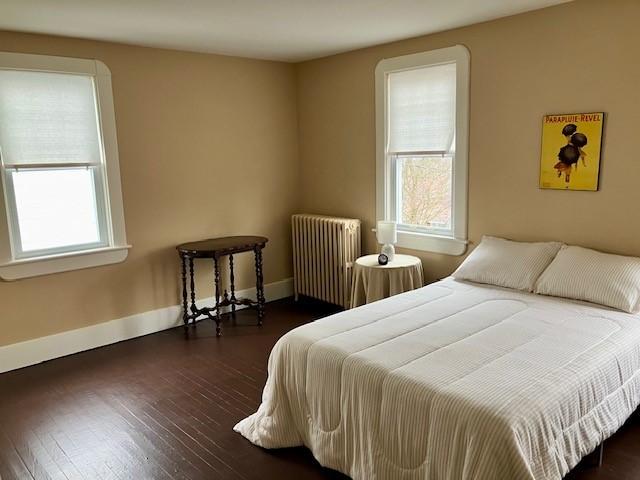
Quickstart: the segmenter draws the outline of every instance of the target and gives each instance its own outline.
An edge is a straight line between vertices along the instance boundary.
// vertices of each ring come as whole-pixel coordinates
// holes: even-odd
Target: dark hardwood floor
[[[0,375],[0,476],[1,480],[22,479],[308,479],[346,478],[338,473],[320,467],[307,450],[302,448],[268,451],[254,446],[232,431],[233,424],[256,410],[265,380],[268,354],[275,341],[289,329],[333,312],[331,307],[315,303],[294,304],[290,299],[269,304],[264,328],[253,326],[254,312],[239,312],[236,327],[225,322],[224,336],[217,340],[212,322],[201,322],[186,338],[182,327]],[[640,420],[636,415],[605,446],[604,466],[598,468],[578,467],[568,476],[573,480],[628,480],[640,478]]]

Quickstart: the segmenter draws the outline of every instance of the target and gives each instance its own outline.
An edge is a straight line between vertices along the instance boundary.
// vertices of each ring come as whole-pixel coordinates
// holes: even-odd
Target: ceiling
[[[295,62],[485,21],[563,3],[570,0],[0,0],[0,29],[95,39],[147,46]]]

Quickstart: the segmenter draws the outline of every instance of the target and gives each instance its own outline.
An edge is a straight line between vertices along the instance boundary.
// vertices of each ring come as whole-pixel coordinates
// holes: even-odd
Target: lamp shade
[[[385,221],[377,221],[377,239],[380,244],[395,244],[397,241],[397,231],[395,222]]]

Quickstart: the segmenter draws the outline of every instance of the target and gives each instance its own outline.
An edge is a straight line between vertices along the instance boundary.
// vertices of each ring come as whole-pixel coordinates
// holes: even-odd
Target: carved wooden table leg
[[[187,326],[190,320],[195,324],[197,318],[205,317],[216,322],[216,333],[219,337],[222,333],[222,309],[230,306],[230,312],[235,324],[237,309],[245,307],[256,307],[258,316],[258,325],[262,325],[265,312],[265,302],[262,250],[268,241],[267,237],[257,236],[232,236],[185,243],[177,246],[181,262],[183,320]],[[235,259],[234,255],[243,252],[254,252],[255,258],[256,288],[256,300],[245,298],[236,297],[235,278]],[[195,295],[194,259],[212,259],[214,264],[215,305],[198,308]],[[223,288],[221,284],[221,262],[225,256],[229,256],[229,271],[230,289]],[[188,292],[189,288],[187,275],[190,277],[190,306]]]
[[[256,291],[258,314],[258,324],[262,326],[264,314],[264,306],[265,302],[264,291],[263,277],[262,256],[262,250],[259,246],[254,249],[255,257],[256,283]]]
[[[229,254],[230,281],[231,298],[231,310],[232,318],[236,319],[236,306],[235,302],[236,302],[235,290],[234,279],[235,281],[234,272],[234,263],[233,254]]]
[[[186,271],[186,259],[184,255],[180,255],[181,263],[182,290],[183,303],[182,301],[183,311],[183,319],[185,327],[187,327],[189,319],[188,306],[187,288]]]
[[[215,292],[215,311],[216,333],[217,336],[221,336],[221,330],[220,325],[221,321],[220,306],[220,274],[218,261],[218,257],[214,256],[214,270]]]
[[[196,320],[195,316],[197,313],[197,309],[195,301],[195,291],[194,268],[194,264],[193,257],[189,257],[189,268],[190,276],[191,304],[191,308],[190,306],[191,311],[194,316],[193,321],[194,327]]]

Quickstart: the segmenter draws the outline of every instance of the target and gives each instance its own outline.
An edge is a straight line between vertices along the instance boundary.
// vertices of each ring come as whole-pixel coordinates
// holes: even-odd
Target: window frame
[[[401,231],[408,231],[423,234],[441,236],[453,236],[453,213],[452,211],[451,228],[444,228],[433,226],[407,224],[399,221],[398,215],[399,211],[398,209],[402,207],[402,200],[403,193],[401,189],[400,168],[400,161],[403,159],[424,158],[440,156],[442,158],[451,157],[451,164],[452,173],[450,189],[453,200],[453,166],[455,162],[455,154],[449,153],[440,155],[431,153],[421,154],[397,154],[387,153],[390,171],[390,183],[394,188],[394,194],[390,195],[389,202],[390,220],[397,222],[397,228]]]
[[[81,164],[72,166],[51,164],[51,166],[18,167],[12,166],[5,167],[0,164],[0,173],[3,177],[6,187],[6,203],[13,258],[17,260],[44,257],[64,253],[69,253],[108,247],[111,243],[108,216],[106,207],[107,203],[104,173],[104,164],[86,166]],[[99,234],[99,242],[78,244],[35,250],[22,250],[22,237],[19,225],[18,211],[14,185],[14,175],[21,171],[67,171],[74,169],[85,169],[91,172],[93,190]]]
[[[4,210],[4,215],[0,214],[0,278],[10,280],[122,262],[127,258],[129,246],[126,238],[113,99],[110,71],[104,63],[98,60],[4,52],[0,52],[0,70],[17,70],[86,75],[93,78],[97,111],[97,120],[102,149],[100,165],[86,167],[93,168],[94,183],[98,211],[102,206],[104,223],[101,227],[103,238],[100,244],[53,249],[25,254],[16,243],[19,233],[16,229],[17,215],[12,189],[11,174],[5,171],[16,167],[0,166],[0,210]],[[40,167],[44,169],[65,169],[63,164]],[[102,189],[104,195],[98,195]]]
[[[455,152],[452,168],[452,224],[451,234],[439,233],[436,229],[398,224],[397,245],[404,248],[453,255],[463,255],[467,249],[468,177],[468,157],[470,54],[467,48],[461,44],[456,46],[381,60],[377,65],[375,71],[376,123],[376,217],[378,221],[385,220],[395,221],[395,214],[392,208],[396,205],[399,193],[396,188],[398,184],[396,163],[388,152],[388,103],[389,99],[388,78],[391,73],[451,63],[456,63],[456,110],[455,133]]]

